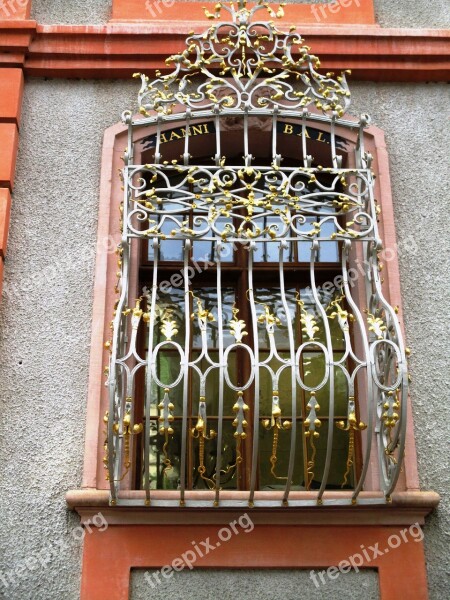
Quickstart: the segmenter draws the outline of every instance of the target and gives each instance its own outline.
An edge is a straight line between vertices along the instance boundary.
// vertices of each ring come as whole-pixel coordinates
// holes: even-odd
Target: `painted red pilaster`
[[[4,263],[6,256],[11,207],[11,195],[14,184],[15,170],[19,139],[19,131],[24,82],[23,67],[25,59],[25,55],[30,43],[32,34],[35,29],[35,23],[29,20],[31,8],[31,0],[15,0],[0,3],[0,299],[3,279]]]
[[[11,194],[14,184],[15,170],[19,138],[19,130],[24,81],[22,69],[14,67],[0,69],[0,296],[2,286],[4,262],[6,257],[11,205]]]
[[[3,261],[6,255],[10,215],[11,201],[11,197],[9,189],[5,188],[0,188],[0,257]]]

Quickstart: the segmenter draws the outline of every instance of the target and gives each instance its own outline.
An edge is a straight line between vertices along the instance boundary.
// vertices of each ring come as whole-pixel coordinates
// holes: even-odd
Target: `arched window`
[[[109,405],[104,459],[113,504],[154,501],[163,505],[236,505],[246,499],[250,505],[324,503],[327,490],[342,490],[343,503],[356,502],[361,491],[376,489],[374,481],[379,468],[379,488],[388,499],[399,477],[405,444],[407,393],[406,357],[396,310],[387,302],[380,277],[382,244],[372,155],[365,149],[368,116],[356,122],[345,115],[351,100],[345,77],[318,73],[319,62],[296,32],[281,33],[270,23],[251,20],[262,4],[248,10],[242,2],[237,10],[223,6],[232,14],[232,22],[213,25],[203,34],[189,36],[186,51],[169,59],[175,70],[151,80],[142,74],[139,117],[123,113],[129,136],[124,158],[118,278],[111,337],[106,344],[111,356],[108,375]],[[131,498],[122,491],[143,490]],[[374,467],[375,443],[378,449],[378,468]],[[173,490],[160,496],[158,490]]]

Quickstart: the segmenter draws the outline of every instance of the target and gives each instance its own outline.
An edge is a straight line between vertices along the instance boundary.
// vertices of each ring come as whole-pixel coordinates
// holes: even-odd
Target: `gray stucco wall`
[[[375,0],[375,10],[378,23],[384,27],[417,27],[446,28],[450,27],[450,12],[448,0]],[[110,19],[112,0],[79,0],[70,3],[65,0],[33,0],[32,9],[32,17],[42,23],[91,24],[103,23]],[[291,3],[318,3],[324,0],[295,0]],[[145,0],[142,0],[143,10],[145,15]],[[211,0],[210,5],[215,4]]]
[[[81,477],[93,280],[93,254],[95,246],[102,130],[116,122],[123,108],[134,106],[135,82],[81,82],[29,80],[26,85],[17,174],[2,303],[0,309],[0,413],[0,479],[2,483],[0,502],[0,575],[32,556],[53,548],[56,555],[48,565],[26,572],[7,590],[6,597],[21,600],[73,600],[78,597],[80,564],[77,517],[65,510],[64,493],[79,486]],[[400,256],[407,336],[411,349],[412,395],[422,488],[441,492],[444,501],[426,525],[426,548],[432,600],[441,600],[448,589],[445,540],[449,532],[448,424],[450,420],[448,396],[448,341],[443,327],[450,309],[447,279],[449,268],[449,237],[443,233],[448,220],[447,190],[449,141],[442,124],[449,115],[448,88],[442,85],[353,84],[353,114],[368,110],[377,125],[385,129],[390,155],[396,222],[400,242],[412,234],[418,243]],[[360,586],[352,597],[366,599],[369,590]]]
[[[316,576],[318,588],[313,582],[309,571],[303,570],[197,570],[174,573],[170,579],[164,580],[153,588],[145,578],[146,570],[133,570],[131,577],[131,589],[130,600],[165,600],[169,597],[190,600],[211,600],[219,597],[223,600],[309,600],[337,600],[335,598],[375,600],[379,599],[378,577],[376,571],[367,570],[363,573],[357,574],[353,572],[341,574],[334,580],[329,580],[323,585]],[[214,592],[220,580],[220,594]],[[153,572],[149,569],[147,577],[151,577]]]
[[[378,23],[383,27],[440,28],[446,28],[450,27],[450,12],[448,0],[375,0],[375,12]]]
[[[450,238],[448,234],[449,218],[448,214],[449,200],[448,192],[450,143],[444,124],[450,118],[450,94],[448,86],[438,84],[408,85],[370,84],[352,84],[354,115],[366,110],[372,116],[374,123],[385,131],[390,160],[396,228],[399,242],[404,250],[400,256],[401,281],[407,341],[412,350],[410,369],[412,378],[411,387],[421,488],[437,491],[442,497],[442,502],[425,527],[426,558],[430,582],[431,598],[437,600],[447,597],[450,586],[450,568],[448,558],[448,541],[450,533],[450,454],[448,441],[450,417],[450,370],[448,329],[445,324],[450,313],[450,297],[448,279],[450,268]],[[413,234],[417,246],[410,246],[404,241]]]
[[[68,2],[65,0],[33,0],[32,4],[31,17],[41,23],[50,24],[99,24],[104,23],[110,19],[112,10],[112,0],[77,0],[74,2]]]
[[[101,147],[104,128],[118,121],[124,106],[131,106],[136,83],[78,82],[31,80],[26,85],[15,191],[13,196],[12,219],[0,319],[0,480],[2,484],[0,499],[0,574],[19,565],[28,557],[38,557],[46,564],[45,553],[53,550],[55,557],[45,566],[37,566],[33,571],[25,570],[23,576],[7,589],[0,583],[0,597],[16,600],[75,600],[79,595],[80,563],[80,543],[77,539],[79,518],[66,510],[64,492],[81,486],[93,286],[93,257],[95,250]]]

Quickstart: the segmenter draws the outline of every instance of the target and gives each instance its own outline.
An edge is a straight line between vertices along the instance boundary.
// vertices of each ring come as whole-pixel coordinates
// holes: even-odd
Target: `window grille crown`
[[[151,81],[145,74],[134,74],[143,81],[139,94],[140,113],[148,117],[153,112],[164,115],[170,115],[178,104],[191,110],[208,109],[220,112],[224,109],[260,111],[266,109],[275,110],[285,108],[300,110],[314,106],[324,115],[342,117],[350,104],[350,93],[346,80],[347,70],[334,79],[332,71],[323,75],[316,70],[320,67],[320,59],[311,53],[301,36],[293,28],[287,33],[280,32],[272,22],[252,20],[255,13],[263,9],[268,11],[271,17],[278,18],[284,15],[282,7],[275,13],[266,2],[259,1],[253,8],[246,8],[246,2],[240,2],[237,9],[230,3],[217,3],[214,14],[205,10],[207,17],[216,20],[220,18],[222,9],[231,13],[233,21],[215,24],[202,34],[188,36],[185,51],[167,58],[166,65],[175,67],[171,73],[163,75],[157,70],[157,79]],[[192,86],[194,76],[204,80],[197,86]]]

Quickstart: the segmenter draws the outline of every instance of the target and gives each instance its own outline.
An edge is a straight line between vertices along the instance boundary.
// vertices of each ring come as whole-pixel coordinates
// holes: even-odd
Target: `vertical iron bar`
[[[216,167],[220,167],[221,155],[221,144],[220,117],[219,108],[217,104],[214,107],[215,122],[216,144],[215,163]]]
[[[296,446],[296,437],[297,425],[296,421],[297,413],[297,395],[295,339],[289,306],[286,298],[283,263],[283,252],[288,247],[288,243],[284,240],[280,243],[279,250],[279,273],[281,297],[286,317],[289,338],[290,360],[291,367],[292,421],[290,451],[287,478],[285,489],[283,496],[283,504],[287,505],[290,490],[292,483],[293,474],[295,462]]]
[[[328,353],[326,367],[328,372],[329,390],[329,413],[326,456],[322,480],[317,499],[318,503],[322,504],[322,497],[326,487],[330,468],[333,442],[334,426],[334,357],[330,330],[326,313],[321,303],[317,292],[317,288],[315,282],[315,258],[318,251],[319,243],[316,239],[312,244],[310,259],[310,279],[311,287],[314,299],[322,318],[326,339],[327,355]]]
[[[336,153],[336,144],[335,125],[335,121],[336,117],[335,113],[333,113],[333,117],[331,118],[330,125],[330,140],[332,165],[334,169],[338,169],[339,167],[337,158]]]
[[[185,240],[183,273],[184,281],[184,294],[185,304],[184,308],[185,320],[185,337],[183,361],[182,367],[183,373],[183,405],[182,428],[181,458],[180,477],[180,506],[185,506],[186,470],[187,436],[188,418],[189,380],[189,362],[190,340],[190,322],[189,299],[189,259],[191,247],[191,240],[187,239]]]
[[[154,160],[155,164],[159,164],[161,159],[160,149],[161,141],[161,126],[163,118],[163,114],[158,114],[156,124],[157,125],[156,142]]]
[[[157,238],[153,238],[153,251],[154,255],[153,268],[153,277],[151,293],[149,326],[148,339],[148,345],[146,383],[145,412],[145,433],[144,479],[145,503],[148,507],[150,504],[150,476],[149,472],[150,468],[150,419],[152,396],[151,397],[152,377],[152,371],[151,366],[153,359],[153,344],[157,293],[159,249],[159,243]]]
[[[244,110],[244,154],[245,166],[247,167],[251,166],[251,156],[249,153],[249,149],[248,126],[248,105],[245,105]]]
[[[302,146],[303,160],[304,168],[309,168],[311,164],[310,156],[307,153],[307,121],[308,111],[306,107],[303,109],[302,116],[301,134],[302,142]]]
[[[184,166],[189,166],[189,157],[190,159],[189,150],[190,128],[191,111],[188,107],[186,110],[185,131],[184,147],[183,162]]]
[[[260,400],[259,379],[259,352],[258,325],[253,285],[253,254],[257,246],[254,241],[250,242],[248,262],[248,277],[249,285],[248,296],[249,300],[252,324],[254,354],[254,362],[251,367],[254,371],[254,400],[253,404],[254,418],[253,444],[252,453],[252,459],[250,485],[249,506],[253,506],[258,466],[259,429],[260,425],[259,420],[259,404]]]
[[[279,167],[281,162],[281,157],[277,153],[277,120],[279,108],[276,105],[273,110],[272,121],[272,158],[275,165]]]
[[[221,256],[222,244],[219,240],[216,244],[216,251],[217,287],[217,300],[219,351],[219,378],[218,401],[218,418],[217,441],[216,475],[215,488],[215,496],[214,505],[219,506],[220,482],[220,477],[222,458],[223,419],[224,387],[224,374],[223,355],[224,351],[223,338],[222,305],[221,270]]]
[[[374,414],[374,405],[373,384],[370,371],[370,360],[368,340],[366,334],[365,323],[361,313],[350,292],[347,267],[347,262],[351,248],[351,244],[350,240],[344,240],[342,252],[342,268],[343,284],[346,300],[352,313],[356,320],[360,329],[364,352],[366,371],[366,378],[367,382],[366,391],[367,415],[367,439],[366,448],[363,461],[363,467],[352,497],[352,501],[355,502],[364,484],[369,466],[372,442],[372,438]]]

